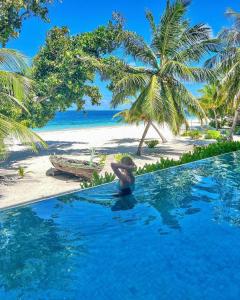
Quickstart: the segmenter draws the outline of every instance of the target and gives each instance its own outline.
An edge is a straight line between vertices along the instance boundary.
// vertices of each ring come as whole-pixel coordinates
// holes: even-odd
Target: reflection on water
[[[6,291],[13,291],[18,288],[21,288],[21,293],[26,294],[31,293],[39,283],[44,289],[65,288],[69,285],[70,281],[69,275],[74,271],[75,266],[73,262],[72,257],[76,255],[84,255],[87,250],[83,244],[83,237],[80,232],[73,234],[70,229],[65,229],[61,228],[54,222],[54,218],[46,218],[37,214],[30,206],[11,210],[1,215],[0,240],[0,277],[1,287]]]
[[[239,248],[240,244],[239,230],[240,222],[240,153],[235,153],[143,176],[137,177],[135,195],[119,198],[113,197],[114,184],[110,184],[23,207],[5,211],[0,214],[0,299],[72,299],[184,299],[233,299],[240,291],[238,286],[240,275],[234,268],[240,264]],[[232,286],[232,290],[221,291],[216,297],[216,286]],[[231,292],[233,297],[223,298]]]
[[[136,198],[132,195],[127,195],[129,196],[121,197],[114,203],[114,204],[111,208],[112,211],[117,211],[124,210],[133,209],[136,204],[137,204]]]
[[[240,194],[239,190],[240,174],[240,154],[237,152],[230,155],[225,155],[217,157],[213,159],[197,162],[176,168],[169,169],[139,177],[137,179],[137,183],[139,187],[135,193],[133,199],[125,197],[118,202],[110,193],[113,185],[108,185],[103,188],[72,195],[65,196],[68,202],[75,201],[85,201],[92,203],[109,207],[114,211],[114,207],[119,207],[119,210],[131,209],[138,203],[146,203],[153,208],[160,214],[162,224],[167,226],[170,229],[181,229],[181,219],[188,215],[199,213],[202,209],[198,207],[198,201],[203,202],[212,203],[213,212],[213,219],[218,222],[225,221],[232,224],[238,225],[240,218]]]

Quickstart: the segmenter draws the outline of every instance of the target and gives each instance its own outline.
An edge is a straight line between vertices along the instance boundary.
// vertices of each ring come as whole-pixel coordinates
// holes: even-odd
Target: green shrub
[[[148,147],[148,148],[152,149],[150,148],[155,148],[159,143],[159,141],[157,140],[149,140],[151,141],[146,141],[145,143]]]
[[[219,142],[211,144],[207,145],[209,146],[205,146],[195,147],[192,152],[185,153],[177,160],[175,160],[167,158],[161,158],[159,162],[151,164],[147,164],[142,167],[138,168],[136,172],[137,175],[145,174],[146,173],[161,170],[170,167],[176,166],[206,158],[226,153],[240,150],[240,142],[235,142],[226,141],[222,142]]]
[[[219,131],[215,130],[208,130],[205,136],[205,139],[216,139],[220,138],[221,134]]]
[[[225,126],[226,124],[227,126],[227,119],[226,118],[221,120],[218,119],[218,128],[221,128]],[[209,126],[213,128],[216,128],[216,124],[215,120],[211,120],[209,123]]]
[[[213,143],[206,146],[199,146],[195,147],[192,151],[185,153],[177,160],[166,158],[161,158],[158,162],[150,164],[146,164],[142,167],[139,167],[135,173],[137,175],[141,175],[143,174],[160,170],[175,166],[178,166],[187,163],[193,162],[198,160],[207,158],[223,154],[240,150],[240,142],[228,141],[220,141],[222,142]],[[88,182],[81,183],[81,188],[86,188],[102,184],[111,182],[115,179],[115,175],[112,173],[105,173],[104,175],[100,175],[95,172],[92,179]]]
[[[25,169],[21,166],[19,166],[18,169],[18,173],[19,177],[23,178],[24,177],[26,172],[25,173]]]
[[[219,142],[223,142],[228,140],[228,136],[226,135],[221,135],[216,139],[218,143]]]
[[[106,162],[107,156],[107,155],[102,154],[104,155],[99,155],[99,163],[101,167],[104,167]]]
[[[184,137],[190,136],[189,135],[189,131],[185,130],[187,131],[185,131],[180,135]]]
[[[116,177],[115,176],[113,173],[104,172],[106,173],[104,175],[100,175],[95,171],[93,174],[92,179],[89,181],[85,181],[80,184],[81,188],[87,188],[91,187],[96,186],[107,183],[114,181]]]
[[[193,139],[198,139],[202,137],[202,132],[199,130],[188,130],[190,131],[186,131],[181,135],[184,136],[188,136],[192,138]]]
[[[123,157],[128,157],[132,158],[132,156],[130,154],[126,153],[118,153],[114,155],[114,158],[116,162],[120,162]]]
[[[240,126],[237,126],[234,131],[234,134],[239,135],[240,135]]]

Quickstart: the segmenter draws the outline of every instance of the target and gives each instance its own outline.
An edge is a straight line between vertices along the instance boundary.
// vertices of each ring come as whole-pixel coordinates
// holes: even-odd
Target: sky
[[[28,56],[33,57],[44,43],[47,31],[54,26],[67,26],[70,30],[71,34],[74,35],[79,33],[93,30],[100,25],[106,24],[111,17],[113,11],[118,11],[123,15],[126,21],[126,25],[127,29],[134,31],[143,36],[148,40],[150,39],[150,29],[145,18],[145,13],[146,9],[151,9],[157,21],[160,16],[165,6],[166,0],[83,0],[63,0],[55,1],[49,8],[49,13],[50,23],[45,23],[37,18],[31,18],[25,21],[22,30],[18,39],[12,40],[7,44],[7,48],[13,48],[19,50]],[[230,22],[224,14],[227,8],[231,7],[236,10],[240,11],[240,0],[192,0],[187,17],[190,19],[192,24],[203,23],[210,25],[215,35],[223,27],[229,26]],[[106,89],[106,84],[97,79],[96,83],[98,84],[103,95],[101,109],[109,109],[109,105],[111,98],[111,93]],[[195,95],[200,86],[192,84],[187,86]],[[91,105],[87,104],[86,109],[92,109]]]

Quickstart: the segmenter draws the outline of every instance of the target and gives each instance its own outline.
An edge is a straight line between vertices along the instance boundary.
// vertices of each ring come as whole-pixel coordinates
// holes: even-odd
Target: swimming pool
[[[225,155],[137,177],[135,195],[126,199],[114,199],[111,195],[115,185],[111,184],[0,212],[0,299],[62,300],[115,299],[113,300],[150,299],[202,299],[234,300],[240,297],[240,152]]]

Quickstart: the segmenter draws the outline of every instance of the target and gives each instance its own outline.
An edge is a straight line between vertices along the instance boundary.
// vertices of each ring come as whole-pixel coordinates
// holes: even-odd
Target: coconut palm
[[[165,142],[166,144],[167,140],[161,132],[157,126],[152,120],[147,118],[147,116],[140,114],[132,113],[132,111],[128,109],[125,110],[121,111],[113,116],[115,117],[113,118],[120,118],[120,121],[125,123],[132,124],[137,124],[144,122],[142,123],[150,125],[146,127],[144,127],[148,130],[151,125],[155,130],[164,144]],[[140,142],[140,147],[142,147],[144,140],[144,138],[143,137]],[[144,136],[145,138],[145,132],[146,130],[144,132]]]
[[[141,148],[150,125],[153,120],[159,123],[167,123],[174,133],[178,133],[182,124],[187,122],[187,112],[197,115],[201,119],[205,117],[204,112],[196,98],[191,94],[184,84],[184,82],[201,82],[211,80],[215,77],[213,73],[209,68],[194,67],[192,62],[199,62],[204,55],[216,50],[216,40],[210,38],[211,30],[208,26],[201,24],[191,26],[185,18],[185,15],[190,1],[177,0],[172,4],[168,1],[167,6],[160,20],[159,25],[155,23],[154,18],[151,12],[147,12],[146,16],[150,24],[152,32],[151,44],[147,44],[143,38],[132,32],[126,31],[123,34],[123,42],[126,54],[134,57],[137,61],[142,63],[142,66],[133,66],[129,64],[125,64],[125,70],[121,76],[114,84],[112,106],[115,107],[125,102],[128,97],[134,97],[135,100],[130,109],[131,115],[143,115],[148,120],[138,149],[137,154],[141,155]]]
[[[26,110],[23,104],[23,101],[27,95],[29,91],[30,84],[30,80],[22,75],[24,71],[27,67],[27,61],[26,57],[17,51],[9,49],[1,48],[0,51],[0,106],[9,105],[18,106],[25,110]],[[0,158],[2,158],[6,155],[7,149],[6,138],[13,137],[18,139],[24,144],[31,146],[33,150],[36,150],[36,142],[40,142],[41,145],[45,146],[45,143],[41,139],[41,138],[26,127],[10,118],[7,116],[0,113]]]
[[[235,12],[231,9],[226,11],[226,15],[232,18],[234,22],[232,27],[224,30],[219,34],[219,38],[221,41],[221,50],[214,56],[206,62],[206,67],[214,67],[217,71],[218,74],[222,74],[221,87],[220,93],[226,106],[231,108],[234,114],[232,125],[230,132],[229,138],[232,140],[239,116],[240,112],[240,83],[239,79],[240,69],[240,13]]]
[[[223,104],[220,98],[219,89],[218,85],[213,83],[211,84],[206,85],[201,89],[198,91],[202,94],[201,95],[199,99],[200,104],[205,112],[207,116],[214,119],[215,125],[216,130],[218,130],[219,120],[218,121],[219,115],[219,108],[221,108],[222,104]]]

